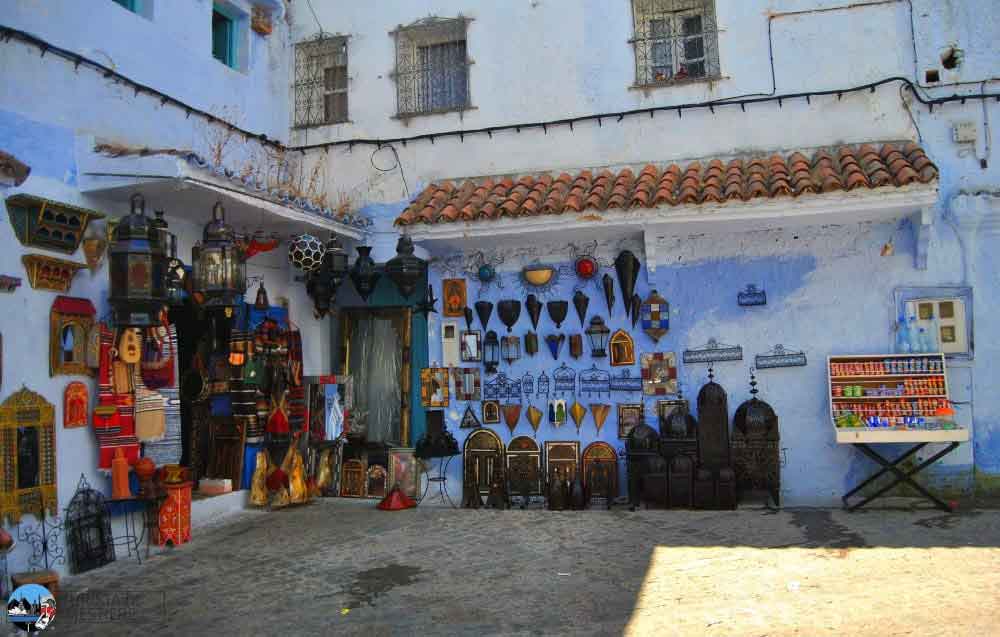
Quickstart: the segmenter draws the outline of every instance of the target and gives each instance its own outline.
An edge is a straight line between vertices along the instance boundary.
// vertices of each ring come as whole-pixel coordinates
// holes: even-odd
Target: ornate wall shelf
[[[761,369],[803,366],[807,365],[807,359],[804,352],[785,349],[783,345],[777,343],[771,351],[755,355],[755,367]]]
[[[89,223],[97,219],[103,219],[105,215],[96,211],[25,194],[19,194],[6,198],[6,205],[10,222],[19,241],[26,247],[36,247],[54,250],[70,255],[74,254],[78,248]]]
[[[706,363],[726,361],[738,361],[743,359],[742,346],[732,346],[718,343],[716,339],[712,338],[703,347],[684,350],[683,355],[683,363]]]
[[[65,293],[69,291],[73,279],[78,271],[88,266],[84,264],[38,254],[28,254],[21,257],[32,288],[38,290],[46,290]]]

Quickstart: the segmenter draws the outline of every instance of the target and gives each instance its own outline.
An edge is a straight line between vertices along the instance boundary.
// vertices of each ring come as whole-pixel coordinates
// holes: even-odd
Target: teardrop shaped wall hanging
[[[546,308],[550,317],[557,329],[561,328],[562,321],[565,321],[568,309],[568,305],[566,301],[559,300],[555,301],[550,301],[546,303]]]
[[[561,348],[565,340],[565,334],[559,333],[561,334],[550,334],[545,336],[545,341],[549,350],[552,355],[554,360],[558,360]]]
[[[537,298],[535,294],[529,294],[525,302],[525,307],[532,324],[533,329],[537,330],[537,329],[542,307],[542,303]]]
[[[635,285],[637,281],[641,264],[636,256],[630,250],[623,250],[614,261],[615,268],[619,284],[624,299],[627,305],[635,291]]]
[[[488,327],[489,320],[493,309],[493,303],[486,301],[477,301],[474,305],[476,313],[484,330],[489,328]]]
[[[572,301],[580,322],[581,328],[585,327],[585,323],[586,315],[589,304],[589,297],[581,290],[575,290]]]
[[[602,289],[608,310],[609,318],[613,316],[615,302],[614,279],[607,273],[602,276]]]
[[[521,310],[521,305],[520,300],[508,299],[498,301],[497,308],[497,314],[503,324],[507,327],[508,333],[512,332],[512,328],[517,322],[520,316]]]

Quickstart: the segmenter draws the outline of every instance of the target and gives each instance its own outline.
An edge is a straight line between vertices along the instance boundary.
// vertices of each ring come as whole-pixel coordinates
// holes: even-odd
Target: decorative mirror
[[[54,406],[46,401],[42,396],[23,387],[0,405],[0,450],[5,468],[0,474],[0,520],[16,524],[24,513],[30,513],[40,518],[44,509],[53,518],[58,514],[56,474],[56,451]]]
[[[387,489],[387,473],[384,467],[376,464],[370,466],[367,471],[366,490],[365,496],[369,498],[382,499],[386,495]]]
[[[50,316],[50,376],[63,375],[93,375],[93,370],[88,366],[86,358],[88,335],[93,325],[96,311],[92,303],[87,299],[62,296],[57,296],[51,309]]]
[[[554,399],[548,401],[548,419],[550,424],[555,428],[562,426],[566,422],[567,408],[566,401],[562,399]]]
[[[618,493],[617,480],[617,455],[614,449],[608,443],[601,441],[594,441],[584,449],[582,456],[582,464],[581,479],[590,504],[604,505],[609,510]]]
[[[479,367],[464,367],[462,368],[454,368],[453,373],[455,385],[455,399],[463,401],[478,401],[481,397],[481,377]]]
[[[546,475],[551,476],[554,469],[558,469],[561,475],[566,476],[571,480],[576,474],[578,469],[580,450],[580,441],[546,441],[544,446],[545,456]]]
[[[635,364],[635,352],[633,340],[629,334],[620,328],[612,335],[609,343],[611,363],[612,366],[623,366]]]
[[[541,496],[543,492],[542,488],[543,482],[541,470],[541,456],[539,447],[533,439],[527,436],[517,436],[512,439],[507,448],[507,464],[512,496],[523,496],[522,509],[526,505],[532,496]]]
[[[449,403],[449,384],[448,380],[449,372],[449,368],[423,368],[420,375],[421,381],[421,396],[422,406],[431,408],[440,407],[447,407]]]
[[[366,474],[365,461],[358,459],[350,459],[344,461],[342,467],[341,489],[340,494],[343,497],[350,497],[359,498],[364,497],[367,478]]]
[[[499,424],[500,420],[500,404],[498,400],[485,400],[482,404],[482,422],[485,424]]]
[[[658,352],[652,353],[648,352],[641,355],[641,373],[643,381],[643,390],[646,395],[664,395],[677,393],[677,378],[676,355],[672,352]]]
[[[460,335],[460,357],[462,362],[482,362],[482,352],[481,331],[470,330],[468,331],[462,331]]]
[[[504,447],[498,436],[491,430],[484,428],[470,433],[463,446],[463,468],[465,488],[467,492],[463,494],[463,502],[468,501],[470,496],[480,496],[489,495],[491,478],[498,467],[505,473]]]
[[[420,464],[417,460],[414,448],[390,448],[389,453],[389,487],[399,486],[403,493],[412,498],[419,497],[420,475]]]

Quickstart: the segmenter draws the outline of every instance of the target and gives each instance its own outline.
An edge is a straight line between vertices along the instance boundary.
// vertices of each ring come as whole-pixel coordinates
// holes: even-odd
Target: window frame
[[[213,3],[212,8],[212,57],[216,60],[228,67],[234,70],[238,70],[238,65],[239,61],[238,56],[237,33],[238,19],[233,16],[231,11],[228,11],[225,6],[218,3]],[[220,15],[228,24],[227,32],[226,55],[227,59],[223,60],[215,55],[216,44],[215,21],[216,14]]]
[[[471,68],[473,61],[469,55],[468,38],[471,19],[460,15],[455,18],[426,18],[405,26],[401,25],[389,33],[394,38],[395,60],[391,76],[396,85],[396,111],[392,119],[407,120],[414,117],[473,110],[471,91]],[[446,78],[457,69],[462,73],[464,102],[460,104],[456,102],[440,107],[424,108],[427,103],[433,104],[434,99],[425,97],[419,88],[433,72],[430,67],[423,68],[419,61],[422,56],[421,51],[431,47],[462,43],[464,58],[458,67],[443,66],[438,74]],[[413,107],[403,106],[411,102]],[[410,88],[404,88],[404,84],[408,84]],[[457,93],[448,97],[455,98]]]
[[[721,79],[721,65],[718,42],[719,29],[716,23],[715,0],[630,0],[632,15],[632,33],[628,42],[632,45],[634,61],[634,76],[631,88],[644,89],[698,82],[709,82]],[[655,64],[654,47],[660,43],[666,43],[671,76],[665,79],[655,79],[654,70],[663,66]],[[684,18],[699,16],[701,20],[701,31],[696,34],[685,35],[683,30]],[[701,39],[701,56],[696,58],[686,58],[686,42]],[[667,23],[667,31],[665,37],[654,37],[653,23],[661,20]],[[692,76],[687,74],[687,66],[693,63],[701,63],[705,69],[702,75]]]
[[[301,41],[295,44],[295,79],[293,85],[293,102],[292,129],[303,129],[350,123],[350,90],[351,78],[350,73],[349,36],[321,34],[313,39]],[[328,118],[326,113],[328,96],[344,95],[344,109],[342,118]],[[344,83],[342,88],[327,89],[327,71],[343,68]],[[323,117],[317,119],[311,115],[314,108],[318,108]],[[332,64],[326,66],[324,58],[331,58]],[[338,64],[338,56],[343,56],[343,64]],[[311,69],[314,60],[317,70]]]

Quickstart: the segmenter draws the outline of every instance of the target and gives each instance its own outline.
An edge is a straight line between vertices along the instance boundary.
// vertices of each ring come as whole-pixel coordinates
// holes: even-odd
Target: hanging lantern
[[[225,223],[225,211],[220,201],[213,206],[213,218],[204,228],[202,241],[192,248],[192,288],[201,305],[208,309],[225,307],[227,316],[231,315],[233,307],[242,302],[246,288],[245,263],[242,252],[235,240],[233,230]]]
[[[371,246],[357,246],[358,255],[353,266],[350,271],[350,277],[359,295],[367,302],[369,297],[376,287],[380,274],[374,261],[370,255],[372,248]]]
[[[325,252],[325,249],[321,241],[316,237],[310,234],[304,233],[293,237],[289,243],[288,254],[288,259],[291,264],[305,272],[309,272],[319,268],[322,263]]]
[[[610,330],[605,323],[601,316],[596,315],[591,318],[589,326],[585,331],[591,345],[592,357],[597,358],[606,356],[606,350],[610,335]]]
[[[314,302],[315,315],[320,318],[326,315],[330,310],[336,298],[336,291],[348,272],[348,257],[346,251],[340,246],[339,239],[332,233],[325,247],[321,265],[307,275],[307,280],[306,284],[307,292]]]
[[[477,301],[474,305],[475,310],[483,329],[488,329],[488,322],[493,309],[493,303],[486,301]]]
[[[486,373],[491,374],[496,373],[500,358],[500,346],[498,337],[495,331],[491,330],[486,333],[484,342],[483,355],[483,360],[485,365]]]
[[[510,365],[521,358],[520,345],[520,337],[516,335],[504,336],[501,340],[501,357]]]
[[[254,305],[255,309],[263,311],[268,309],[270,305],[267,293],[264,284],[263,279],[261,279],[257,292]]]
[[[110,304],[112,308],[114,323],[119,326],[150,326],[159,324],[159,315],[167,300],[167,291],[165,286],[167,253],[163,240],[164,234],[154,227],[145,215],[143,195],[136,193],[131,198],[131,214],[124,217],[116,227],[109,251]]]
[[[385,264],[385,271],[388,276],[395,284],[405,299],[409,298],[417,285],[425,274],[427,265],[425,261],[414,255],[414,247],[411,237],[404,235],[398,239],[396,255]]]
[[[518,321],[521,309],[521,303],[517,300],[500,300],[497,305],[497,312],[499,317],[510,333],[514,324]]]
[[[348,274],[349,270],[347,251],[341,246],[339,238],[332,233],[326,245],[326,251],[324,256],[323,267],[329,267],[329,274],[331,281],[334,294]]]
[[[159,234],[166,250],[167,260],[164,283],[167,295],[167,303],[172,306],[182,305],[187,295],[185,289],[185,281],[187,277],[187,273],[183,263],[177,256],[177,237],[169,231],[168,224],[164,218],[164,211],[158,210],[154,212],[155,218],[151,221],[151,225]]]

